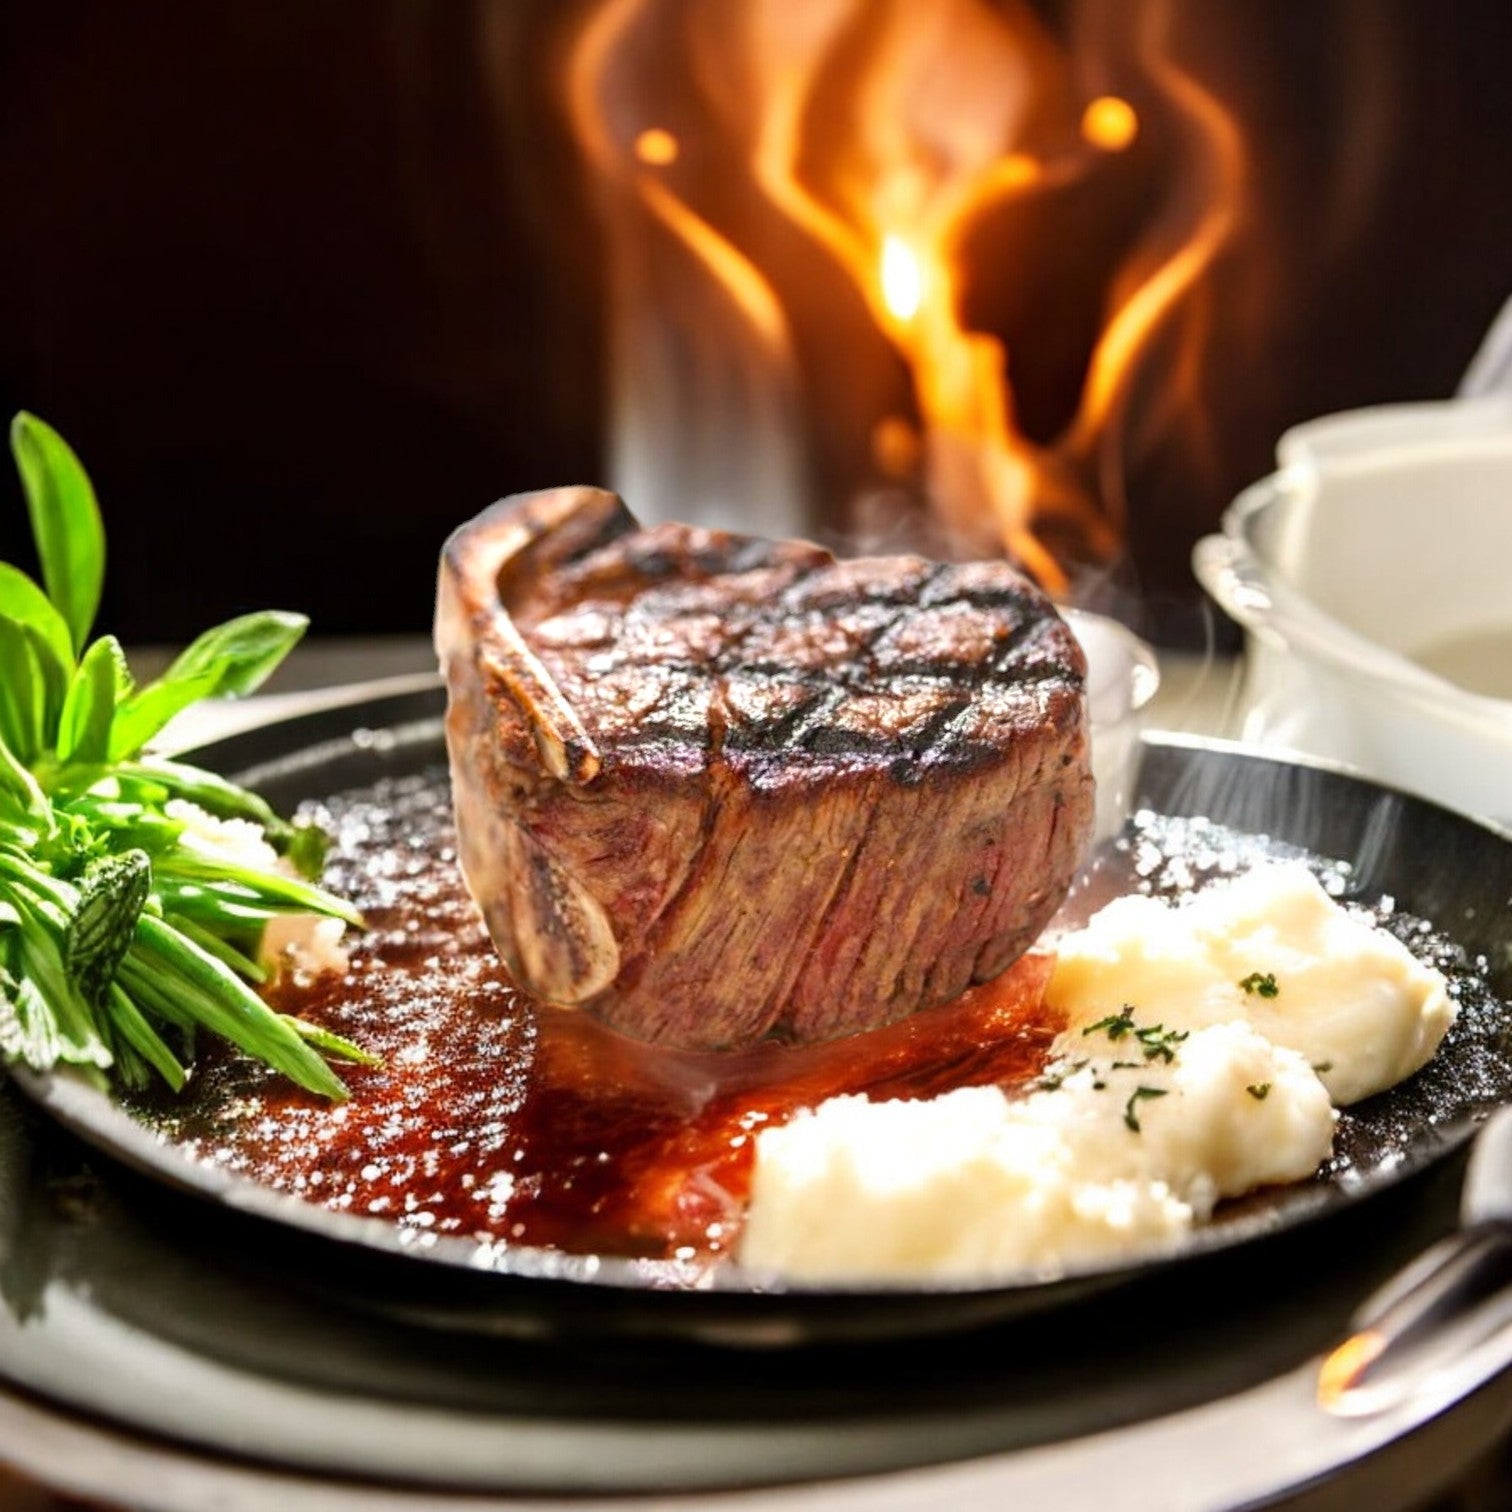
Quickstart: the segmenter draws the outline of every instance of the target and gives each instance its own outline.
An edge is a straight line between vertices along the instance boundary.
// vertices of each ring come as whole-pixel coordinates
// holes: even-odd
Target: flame
[[[634,148],[635,156],[643,163],[658,167],[665,167],[675,163],[680,153],[680,143],[672,133],[662,128],[652,127],[644,130],[636,137]]]
[[[1113,0],[1085,0],[1082,8],[1098,45],[1071,53],[1017,0],[728,0],[714,8],[686,0],[605,0],[592,15],[574,50],[573,107],[580,134],[604,172],[636,182],[643,205],[684,238],[771,349],[791,341],[788,306],[758,248],[769,233],[734,232],[728,184],[713,173],[698,185],[655,177],[688,162],[667,125],[642,119],[610,86],[611,58],[638,46],[648,69],[665,79],[670,49],[686,79],[678,108],[703,111],[706,138],[736,154],[723,170],[753,187],[783,222],[844,270],[874,324],[903,362],[918,420],[885,415],[871,425],[873,455],[889,475],[917,456],[926,499],[964,543],[1006,549],[1055,593],[1070,588],[1070,562],[1106,563],[1120,551],[1130,411],[1136,377],[1185,309],[1200,332],[1193,295],[1235,230],[1244,179],[1243,147],[1229,113],[1171,57],[1168,4],[1122,7]],[[1018,425],[1007,344],[966,315],[972,278],[1014,280],[1015,267],[982,268],[975,247],[985,227],[1014,225],[1037,198],[1092,188],[1121,161],[1143,157],[1156,120],[1175,154],[1168,196],[1106,287],[1106,308],[1075,405],[1056,436],[1032,441]],[[1184,332],[1165,397],[1174,406],[1201,366]],[[1077,89],[1080,78],[1123,78],[1140,91],[1139,109],[1122,93]],[[623,146],[612,148],[608,123],[624,115]],[[821,412],[845,396],[821,392],[813,398]],[[646,84],[645,101],[664,107],[662,88]],[[1043,253],[1075,260],[1076,246]]]
[[[1086,106],[1081,119],[1081,134],[1089,144],[1109,152],[1123,151],[1133,143],[1139,132],[1139,118],[1132,105],[1118,96],[1099,96]]]
[[[889,314],[898,322],[907,323],[917,314],[923,298],[924,274],[917,257],[905,242],[895,236],[884,237],[880,262],[880,285],[883,301]]]

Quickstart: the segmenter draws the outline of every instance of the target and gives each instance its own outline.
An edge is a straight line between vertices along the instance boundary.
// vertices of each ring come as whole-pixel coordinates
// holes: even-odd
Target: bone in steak
[[[520,984],[547,1002],[581,1006],[622,1032],[679,1047],[736,1048],[768,1036],[812,1042],[874,1027],[950,998],[1004,971],[1035,939],[1063,898],[1092,826],[1082,650],[1043,594],[1003,562],[944,565],[913,557],[838,562],[822,548],[673,525],[642,529],[613,493],[570,487],[506,499],[455,532],[442,554],[435,635],[450,694],[447,728],[463,871],[498,948]]]

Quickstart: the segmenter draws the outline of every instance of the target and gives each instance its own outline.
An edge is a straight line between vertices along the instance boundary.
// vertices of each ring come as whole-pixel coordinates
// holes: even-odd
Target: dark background
[[[219,4],[53,0],[0,10],[0,404],[31,409],[61,428],[88,462],[103,501],[114,559],[102,620],[130,642],[184,637],[217,616],[274,604],[310,612],[320,633],[424,632],[429,621],[436,549],[449,528],[503,492],[603,476],[602,248],[557,93],[563,37],[577,6],[533,0],[339,0]],[[1253,210],[1241,272],[1266,295],[1242,342],[1211,353],[1205,376],[1214,450],[1200,482],[1176,447],[1132,478],[1135,577],[1151,598],[1192,596],[1186,554],[1236,489],[1265,470],[1283,425],[1353,404],[1448,395],[1512,282],[1512,8],[1502,0],[1191,1],[1178,7],[1193,65],[1231,104],[1253,146]],[[0,494],[0,557],[30,560],[18,496],[8,474]],[[1015,330],[1016,351],[1032,352],[1033,334]]]

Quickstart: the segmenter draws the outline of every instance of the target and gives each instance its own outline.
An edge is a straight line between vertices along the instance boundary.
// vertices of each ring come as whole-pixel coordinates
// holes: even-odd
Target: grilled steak
[[[463,869],[496,944],[520,984],[551,1003],[580,1005],[624,1033],[682,1047],[737,1047],[768,1036],[808,1042],[872,1028],[947,999],[1002,972],[1034,940],[1062,899],[1091,828],[1092,800],[1079,646],[1041,593],[1002,562],[947,566],[912,557],[839,562],[819,547],[670,525],[642,530],[614,494],[573,487],[506,499],[456,532],[443,550],[435,634],[450,693],[447,727]]]

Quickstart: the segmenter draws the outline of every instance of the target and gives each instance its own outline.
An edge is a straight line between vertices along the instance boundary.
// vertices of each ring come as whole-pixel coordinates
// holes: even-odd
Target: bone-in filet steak
[[[945,565],[910,557],[838,562],[822,548],[671,525],[642,529],[614,494],[571,487],[506,499],[453,534],[442,555],[435,635],[450,694],[447,728],[463,869],[496,944],[520,984],[549,1002],[581,1006],[621,1031],[656,1042],[695,1048],[739,1047],[768,1036],[808,1042],[868,1029],[949,999],[1003,971],[1032,942],[1061,902],[1090,831],[1093,805],[1080,647],[1042,594],[1003,562]]]

